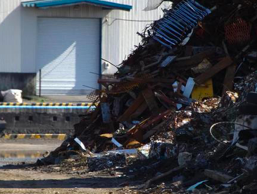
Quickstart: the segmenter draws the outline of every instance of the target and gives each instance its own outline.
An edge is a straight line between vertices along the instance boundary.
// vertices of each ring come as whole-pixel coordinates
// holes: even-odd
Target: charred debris
[[[94,99],[93,105],[79,123],[74,126],[75,130],[74,136],[69,138],[58,148],[37,163],[43,165],[60,163],[69,159],[69,165],[73,165],[77,161],[83,161],[80,166],[85,164],[90,172],[107,169],[112,172],[122,167],[125,175],[131,179],[141,181],[140,192],[163,192],[170,193],[174,192],[223,193],[257,193],[257,187],[257,119],[257,71],[257,1],[253,0],[207,0],[187,0],[181,1],[175,0],[171,9],[164,11],[164,17],[146,27],[143,32],[138,34],[142,37],[142,41],[121,65],[117,66],[117,73],[112,77],[103,77],[97,81],[102,86],[101,90],[94,91],[91,95]]]

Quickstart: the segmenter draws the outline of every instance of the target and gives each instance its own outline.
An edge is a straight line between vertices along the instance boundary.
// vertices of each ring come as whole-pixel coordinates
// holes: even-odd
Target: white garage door
[[[38,72],[41,68],[41,95],[75,94],[76,95],[88,93],[92,91],[89,87],[97,89],[99,88],[97,81],[99,72],[100,60],[100,19],[79,19],[57,18],[38,18],[38,28],[37,51],[36,61]],[[37,93],[39,93],[39,73],[37,79]],[[83,85],[90,86],[85,88]]]

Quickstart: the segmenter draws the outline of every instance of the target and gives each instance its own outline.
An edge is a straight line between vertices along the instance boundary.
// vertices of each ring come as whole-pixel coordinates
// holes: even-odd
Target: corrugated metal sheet
[[[20,53],[21,46],[21,42],[20,35],[21,31],[20,26],[20,8],[17,7],[20,5],[20,0],[0,0],[0,71],[3,72],[20,72],[21,68],[21,51]]]
[[[82,6],[78,6],[55,8],[46,9],[28,8],[22,8],[21,17],[21,38],[22,49],[21,51],[22,61],[21,72],[37,72],[36,65],[37,67],[36,60],[36,48],[37,42],[36,42],[38,34],[37,29],[37,19],[41,17],[58,18],[101,18],[108,14],[109,10],[103,10],[101,7],[85,5],[80,5]]]
[[[138,0],[140,1],[132,0],[111,0],[113,1],[128,4],[132,4],[133,8],[130,12],[114,11],[110,12],[103,20],[103,53],[102,57],[107,60],[115,64],[116,65],[121,63],[131,52],[135,47],[141,41],[141,37],[137,35],[137,32],[142,32],[146,26],[150,24],[155,20],[157,20],[163,16],[163,12],[162,9],[169,7],[171,3],[166,2],[161,5],[158,9],[151,11],[143,11],[147,6],[148,0]],[[107,74],[115,72],[116,68],[112,66],[108,69],[103,69],[103,73]]]
[[[133,6],[133,8],[130,12],[117,10],[110,11],[99,7],[86,5],[55,8],[45,9],[27,8],[23,8],[20,6],[21,0],[0,0],[0,60],[1,72],[36,72],[36,57],[37,23],[37,17],[59,17],[63,18],[67,17],[76,18],[102,18],[102,58],[103,58],[115,64],[118,64],[129,55],[134,48],[142,39],[135,33],[142,31],[145,27],[145,26],[162,17],[163,13],[161,9],[171,5],[167,2],[163,3],[158,9],[151,11],[142,11],[147,5],[148,0],[109,0],[109,1]],[[105,74],[113,73],[117,70],[111,66],[109,69],[102,69]],[[29,0],[24,0],[21,2],[25,2]]]
[[[99,73],[99,59],[100,55],[99,50],[100,40],[99,38],[100,34],[99,29],[100,23],[99,19],[92,19],[48,18],[38,18],[38,24],[39,34],[37,44],[37,63],[38,69],[42,69],[41,81],[42,89],[42,95],[57,94],[84,94],[89,92],[92,90],[83,86],[84,85],[98,89],[97,76],[90,72]],[[37,90],[39,87],[37,84]]]

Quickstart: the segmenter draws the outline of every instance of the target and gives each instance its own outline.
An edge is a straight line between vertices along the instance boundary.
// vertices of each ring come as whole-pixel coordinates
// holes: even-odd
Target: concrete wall
[[[33,134],[33,133],[38,134],[50,133],[57,134],[64,133],[70,135],[74,133],[74,124],[80,122],[81,118],[79,115],[84,115],[86,111],[85,109],[48,109],[43,107],[42,109],[36,109],[30,108],[32,109],[18,108],[0,108],[0,118],[3,118],[6,122],[6,128],[4,132],[9,134],[13,133],[16,134],[20,133]]]
[[[46,9],[26,8],[21,7],[21,2],[26,2],[19,0],[0,0],[0,72],[13,72],[36,73],[36,64],[35,60],[36,54],[37,20],[38,17],[60,17],[83,18],[102,18],[102,58],[103,58],[117,65],[129,54],[140,41],[140,37],[135,33],[142,31],[146,25],[152,23],[152,21],[160,18],[163,14],[161,9],[170,5],[170,3],[164,3],[158,10],[147,12],[142,11],[146,6],[148,0],[111,0],[111,1],[125,4],[129,4],[133,6],[133,8],[130,12],[115,10],[112,11],[93,6],[85,5]],[[103,74],[109,74],[115,72],[117,69],[111,66],[106,69],[103,66]]]

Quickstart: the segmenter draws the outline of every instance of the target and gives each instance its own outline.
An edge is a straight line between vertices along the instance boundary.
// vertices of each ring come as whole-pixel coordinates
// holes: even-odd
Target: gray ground
[[[10,194],[14,193],[25,194],[35,194],[39,193],[48,194],[68,194],[73,193],[94,194],[92,193],[100,194],[104,193],[108,194],[115,193],[124,193],[121,186],[124,182],[124,179],[110,176],[96,176],[93,174],[78,175],[51,173],[46,173],[39,171],[35,168],[35,170],[29,170],[26,168],[26,164],[33,163],[38,159],[36,158],[28,158],[24,157],[18,158],[12,157],[12,154],[22,155],[23,154],[43,153],[54,149],[61,144],[61,141],[55,140],[28,140],[24,139],[20,140],[0,140],[0,194]],[[21,162],[26,162],[22,165],[14,165]],[[5,166],[6,164],[10,165]]]
[[[30,139],[10,140],[0,139],[0,166],[2,166],[8,164],[13,164],[21,162],[28,162],[33,163],[31,162],[36,162],[37,158],[36,159],[37,154],[39,156],[49,151],[51,151],[58,147],[62,142],[62,141],[52,139],[54,140],[34,139],[36,140]]]

